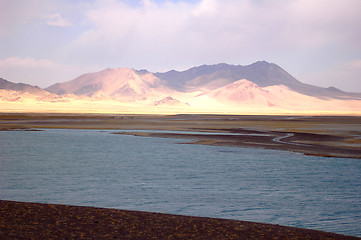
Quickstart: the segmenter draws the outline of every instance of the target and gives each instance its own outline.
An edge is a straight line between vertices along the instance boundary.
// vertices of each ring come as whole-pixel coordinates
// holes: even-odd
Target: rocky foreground
[[[29,203],[0,200],[0,239],[6,240],[7,239],[329,239],[361,239],[357,237],[347,236],[319,231],[259,223],[232,220],[174,215],[157,213],[86,207],[49,204]]]

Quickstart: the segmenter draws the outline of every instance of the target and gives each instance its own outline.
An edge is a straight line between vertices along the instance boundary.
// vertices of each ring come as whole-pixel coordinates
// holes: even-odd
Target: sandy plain
[[[297,152],[310,155],[334,157],[361,158],[361,116],[322,116],[258,115],[217,115],[195,114],[161,115],[101,114],[72,114],[50,113],[0,113],[0,130],[30,130],[50,128],[79,129],[103,129],[126,130],[152,130],[147,132],[125,132],[119,134],[130,134],[140,136],[191,139],[191,144],[202,144],[259,148],[273,149]],[[159,130],[165,130],[170,132],[159,132]],[[171,131],[181,131],[175,133]]]

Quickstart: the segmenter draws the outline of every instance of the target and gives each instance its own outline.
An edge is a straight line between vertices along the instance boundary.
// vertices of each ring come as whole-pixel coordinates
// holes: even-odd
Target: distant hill
[[[21,92],[25,92],[36,95],[41,95],[47,92],[36,86],[28,85],[30,84],[18,83],[14,83],[6,80],[2,78],[0,78],[0,89],[16,91]]]
[[[100,72],[84,74],[73,80],[67,82],[55,84],[45,89],[48,91],[59,95],[66,94],[74,94],[80,96],[103,98],[112,98],[129,101],[145,100],[151,98],[167,95],[171,93],[171,90],[167,88],[165,83],[151,73],[145,71],[141,72],[135,71],[134,69],[122,68],[116,68],[114,69],[106,69]]]
[[[22,102],[26,101],[41,102],[54,102],[52,103],[61,102],[65,102],[70,101],[64,96],[59,96],[42,89],[39,87],[23,83],[14,83],[4,79],[0,77],[0,101],[11,102]]]

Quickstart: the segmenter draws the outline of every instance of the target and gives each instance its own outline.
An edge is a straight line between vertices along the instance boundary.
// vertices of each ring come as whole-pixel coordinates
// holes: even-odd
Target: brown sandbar
[[[158,137],[171,137],[193,139],[196,143],[203,144],[262,148],[299,152],[304,154],[331,157],[361,158],[361,116],[298,116],[218,115],[186,114],[178,115],[139,115],[105,114],[64,114],[18,113],[0,113],[0,130],[26,130],[52,128],[81,129],[147,130],[155,130],[154,134],[149,132],[147,136]],[[184,131],[184,134],[164,133],[157,133],[156,130],[171,130]],[[218,133],[213,135],[195,134],[187,134],[186,132],[207,132]],[[139,132],[133,135],[141,135]]]

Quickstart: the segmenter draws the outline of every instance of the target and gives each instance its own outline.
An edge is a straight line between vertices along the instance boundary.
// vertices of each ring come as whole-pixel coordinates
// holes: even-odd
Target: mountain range
[[[302,83],[296,79],[276,64],[260,61],[246,66],[225,64],[205,65],[194,67],[184,71],[177,71],[159,72],[153,73],[146,70],[136,70],[129,68],[109,68],[98,72],[84,74],[70,81],[55,84],[45,89],[21,83],[13,83],[0,78],[0,100],[9,102],[10,97],[3,97],[7,94],[19,95],[19,99],[15,98],[11,101],[24,101],[32,96],[33,101],[40,102],[66,102],[70,105],[82,102],[88,107],[94,106],[101,102],[119,110],[132,109],[136,112],[189,112],[196,113],[200,112],[215,113],[272,112],[338,111],[361,112],[361,93],[355,93],[345,92],[333,87],[324,88]]]

